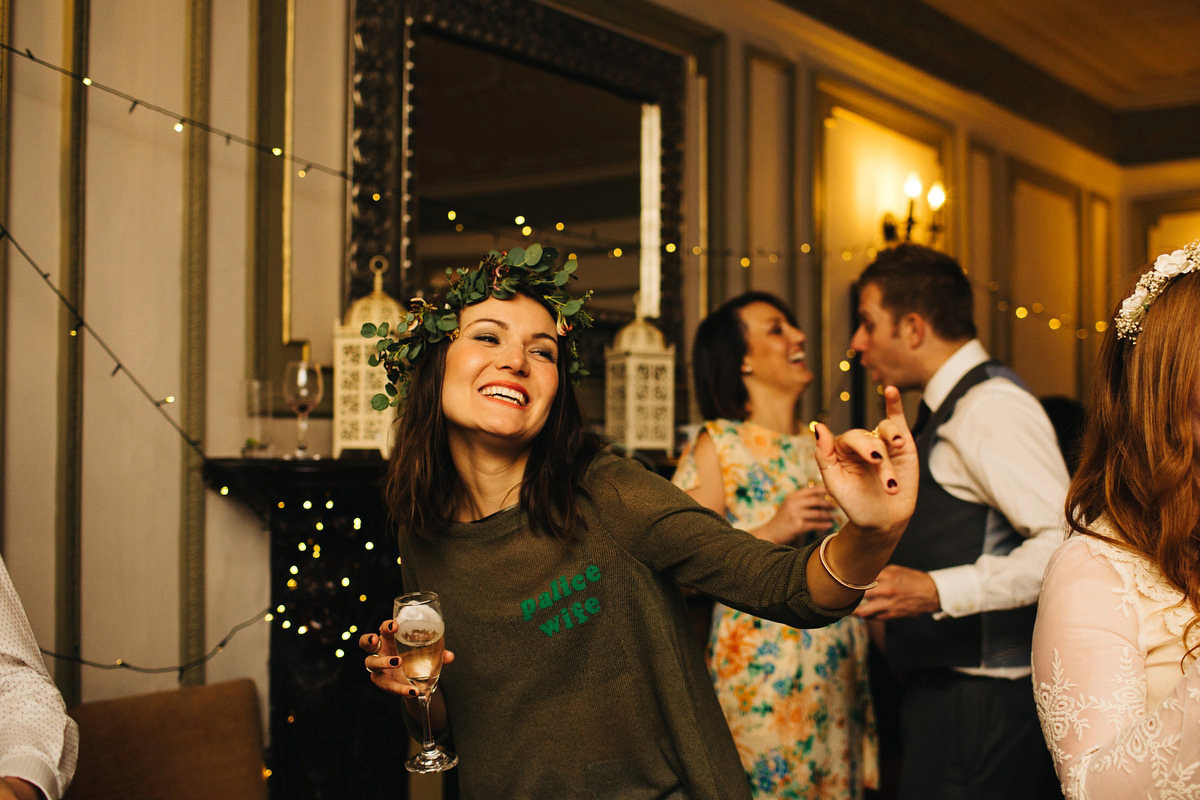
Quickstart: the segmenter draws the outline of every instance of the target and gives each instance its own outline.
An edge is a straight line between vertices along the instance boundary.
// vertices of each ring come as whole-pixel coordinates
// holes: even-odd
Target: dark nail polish
[[[390,659],[389,663],[391,667],[396,667],[400,666],[400,659],[397,657],[395,657]]]
[[[889,479],[887,483],[888,488],[895,488],[899,485],[895,479]]]
[[[877,451],[872,451],[870,454],[871,458],[875,460],[882,460],[883,457],[882,454]]]
[[[407,695],[411,698],[416,698],[418,693],[415,689],[410,689],[407,691]]]

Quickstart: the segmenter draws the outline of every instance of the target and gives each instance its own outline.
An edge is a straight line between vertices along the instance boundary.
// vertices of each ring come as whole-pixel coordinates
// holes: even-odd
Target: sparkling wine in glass
[[[283,383],[283,395],[285,400],[297,415],[298,425],[298,435],[297,446],[294,454],[295,458],[309,458],[307,440],[308,414],[321,400],[323,393],[323,381],[319,365],[312,362],[304,360],[287,362]]]
[[[431,592],[416,592],[398,596],[394,602],[394,619],[397,626],[395,641],[398,654],[402,657],[402,670],[409,681],[417,687],[422,714],[423,735],[421,751],[410,757],[405,763],[406,770],[415,773],[434,773],[449,770],[458,763],[458,756],[436,744],[431,729],[429,704],[440,675],[444,650],[444,626],[438,594]]]

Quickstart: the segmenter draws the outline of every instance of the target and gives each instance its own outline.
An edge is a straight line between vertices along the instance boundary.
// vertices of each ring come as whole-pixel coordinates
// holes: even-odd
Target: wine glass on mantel
[[[323,393],[323,380],[319,365],[307,360],[287,362],[283,382],[283,395],[285,400],[297,415],[298,425],[298,438],[294,458],[301,459],[314,457],[309,454],[307,442],[308,414],[321,400]]]

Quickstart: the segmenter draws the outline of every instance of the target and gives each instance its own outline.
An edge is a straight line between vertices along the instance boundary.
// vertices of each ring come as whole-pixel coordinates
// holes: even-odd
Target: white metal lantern
[[[607,437],[628,451],[641,450],[663,450],[672,455],[674,447],[674,346],[667,346],[661,332],[647,320],[640,316],[616,333],[612,346],[605,348],[606,379],[605,384],[605,420]]]
[[[343,324],[334,328],[333,456],[338,457],[346,449],[377,449],[386,459],[390,450],[390,434],[396,410],[375,411],[371,406],[371,398],[385,389],[386,377],[382,368],[368,365],[368,358],[375,350],[375,339],[364,338],[361,334],[362,325],[369,322],[377,325],[386,321],[393,329],[403,320],[404,312],[400,304],[382,290],[382,276],[388,267],[386,259],[376,255],[369,264],[375,278],[373,291],[353,302],[344,314]]]

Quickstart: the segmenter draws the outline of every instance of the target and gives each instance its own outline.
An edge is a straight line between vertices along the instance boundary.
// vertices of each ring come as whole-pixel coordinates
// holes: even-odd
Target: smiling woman
[[[553,267],[554,251],[535,246],[485,256],[476,269],[454,272],[447,302],[420,302],[397,340],[384,337],[381,352],[404,403],[387,472],[386,499],[398,525],[405,591],[434,591],[440,596],[445,626],[455,634],[432,706],[433,725],[452,732],[462,797],[650,796],[745,800],[750,792],[693,636],[679,584],[689,586],[754,613],[801,628],[824,626],[849,613],[890,554],[912,510],[916,487],[916,458],[897,392],[888,393],[889,418],[879,425],[880,439],[858,429],[836,437],[819,425],[816,449],[827,488],[851,517],[821,559],[813,544],[793,550],[740,532],[638,462],[612,454],[583,424],[572,380],[577,326],[588,319],[580,298],[566,292],[575,271]],[[359,639],[373,684],[409,700],[410,713],[418,710],[397,646],[394,620]],[[530,752],[539,753],[538,769],[529,769]]]

